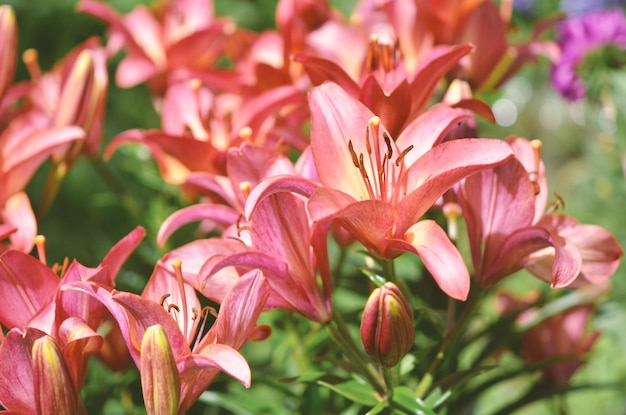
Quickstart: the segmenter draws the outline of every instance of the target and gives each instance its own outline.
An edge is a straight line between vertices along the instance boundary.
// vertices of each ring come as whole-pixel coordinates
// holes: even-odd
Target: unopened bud
[[[141,381],[145,405],[148,414],[177,414],[180,395],[180,379],[175,360],[168,339],[161,325],[157,324],[147,328],[143,337],[141,347]]]
[[[385,367],[393,367],[400,361],[413,345],[415,335],[412,308],[400,290],[395,284],[388,282],[376,289],[371,294],[365,306],[360,327],[361,338],[366,352],[378,365]]]
[[[46,335],[34,341],[32,349],[32,360],[34,379],[35,397],[38,413],[45,414],[84,414],[85,411],[72,379],[67,365],[59,347],[51,337]]]

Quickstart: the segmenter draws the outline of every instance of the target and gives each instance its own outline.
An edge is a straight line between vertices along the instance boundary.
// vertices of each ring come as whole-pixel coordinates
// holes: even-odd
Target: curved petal
[[[251,375],[249,367],[244,358],[235,350],[226,345],[214,344],[208,346],[203,355],[191,355],[183,359],[177,360],[177,365],[180,376],[181,390],[179,408],[178,406],[179,413],[186,413],[189,408],[208,387],[219,373],[219,371],[223,371],[242,383],[244,386],[249,387],[251,380]]]
[[[255,329],[257,321],[270,295],[270,287],[262,272],[258,270],[252,270],[241,277],[224,298],[216,321],[210,332],[201,343],[194,348],[194,353],[204,347],[208,340],[215,343],[228,345],[238,350],[243,346]]]
[[[108,268],[109,273],[111,280],[111,285],[115,285],[113,283],[123,264],[138,246],[145,236],[146,232],[144,228],[138,225],[137,227],[115,244],[104,257],[101,263],[101,266]]]
[[[284,192],[297,194],[307,198],[311,196],[316,189],[320,187],[319,183],[312,180],[301,177],[289,175],[280,175],[265,179],[255,187],[248,197],[246,202],[245,211],[245,216],[249,221],[261,202],[270,196]]]
[[[9,236],[11,243],[11,247],[22,252],[27,253],[31,252],[34,246],[35,237],[37,232],[37,222],[28,197],[25,192],[18,192],[9,198],[6,202],[3,210],[0,210],[0,215],[5,225],[15,227],[16,231]]]
[[[27,329],[25,333],[18,329],[13,329],[8,332],[0,345],[0,403],[5,409],[16,413],[33,414],[37,413],[35,400],[34,377],[31,359],[31,351],[34,340],[45,334],[37,330]]]
[[[398,210],[400,218],[396,232],[401,235],[424,214],[445,191],[464,178],[481,170],[501,164],[514,156],[509,144],[495,139],[460,139],[442,143],[436,146],[421,157],[408,169],[406,177],[408,193],[398,204]]]
[[[8,328],[19,327],[25,327],[29,321],[54,298],[60,280],[51,270],[36,259],[19,251],[9,250],[0,254],[0,290],[3,294],[4,300],[3,307],[0,307],[0,323]]]
[[[451,69],[466,55],[474,48],[471,44],[466,44],[449,47],[441,47],[429,55],[427,59],[420,66],[416,75],[411,82],[411,95],[412,101],[411,110],[411,116],[413,117],[422,112],[430,101],[435,90],[445,73]]]
[[[331,81],[337,84],[353,97],[358,98],[360,94],[360,89],[357,83],[337,64],[327,59],[301,54],[296,54],[292,59],[297,62],[301,62],[307,74],[313,84],[317,86],[327,81]]]
[[[470,284],[469,273],[462,257],[443,229],[435,222],[431,220],[423,220],[410,227],[404,235],[404,240],[394,239],[390,241],[390,245],[393,249],[413,252],[418,255],[441,289],[449,296],[458,300],[465,300],[469,294]]]
[[[369,199],[369,195],[360,170],[355,166],[349,146],[351,142],[354,154],[368,154],[366,143],[366,134],[368,127],[368,122],[374,115],[371,111],[336,84],[330,83],[326,83],[311,89],[309,93],[309,102],[311,109],[311,148],[314,160],[321,183],[325,186],[337,189],[349,194],[360,200]],[[370,176],[375,177],[370,170]]]
[[[414,146],[404,157],[404,161],[407,166],[411,166],[414,162],[436,145],[442,141],[448,131],[462,122],[471,119],[471,115],[466,111],[453,108],[445,104],[437,104],[422,114],[405,127],[396,141],[398,148],[403,149]]]
[[[333,189],[321,187],[311,196],[308,207],[314,221],[335,221],[344,227],[374,255],[387,258],[386,253],[387,240],[398,218],[398,213],[394,207],[387,203],[375,200],[356,201],[344,193]]]
[[[492,169],[486,169],[479,173],[466,178],[456,189],[457,198],[462,208],[463,214],[467,227],[475,274],[482,275],[483,268],[492,261],[500,252],[503,243],[507,236],[517,230],[531,225],[535,214],[535,190],[527,172],[517,159],[512,159],[507,162]]]
[[[211,203],[200,203],[180,209],[169,216],[160,226],[157,236],[157,242],[159,246],[163,246],[172,233],[181,227],[191,222],[203,220],[210,220],[219,223],[223,228],[238,222],[239,214],[231,208],[223,205]]]

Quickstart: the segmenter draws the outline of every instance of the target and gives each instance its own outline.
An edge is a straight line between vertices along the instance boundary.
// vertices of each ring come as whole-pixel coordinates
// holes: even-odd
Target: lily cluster
[[[449,347],[459,347],[477,302],[513,274],[524,269],[556,289],[605,284],[618,267],[624,251],[608,230],[561,213],[562,201],[551,202],[539,141],[511,135],[505,139],[480,137],[477,116],[491,122],[495,118],[480,94],[495,90],[528,62],[558,56],[559,44],[542,38],[545,21],[521,43],[510,43],[512,3],[487,0],[360,0],[348,17],[321,0],[279,0],[276,11],[276,29],[258,33],[238,27],[232,19],[216,16],[211,0],[169,0],[121,14],[102,1],[80,0],[76,9],[105,23],[105,39],[89,38],[47,73],[39,69],[35,50],[22,55],[32,79],[13,84],[17,43],[15,16],[7,5],[0,8],[0,235],[5,242],[0,255],[0,285],[8,306],[0,308],[0,404],[11,413],[86,413],[80,396],[90,357],[95,355],[113,371],[137,367],[147,413],[186,413],[222,371],[249,388],[253,374],[241,350],[247,342],[268,339],[273,329],[258,319],[272,310],[283,310],[328,331],[325,340],[341,352],[350,376],[361,380],[366,406],[411,410],[440,407],[446,399],[427,399],[436,389],[462,387],[462,383],[434,383],[464,370],[456,357],[449,358]],[[196,238],[166,252],[156,263],[141,294],[116,290],[116,275],[146,234],[140,226],[114,246],[96,269],[76,262],[48,267],[43,244],[25,187],[44,160],[51,160],[43,209],[49,205],[77,157],[110,158],[123,146],[141,144],[151,152],[163,180],[179,188],[188,205],[166,217],[154,241],[162,248],[182,226],[201,221]],[[124,54],[113,77],[120,88],[146,85],[162,127],[122,131],[104,146],[101,140],[107,87],[107,61],[122,50]],[[593,306],[579,305],[527,329],[522,357],[533,363],[555,357],[532,338],[570,334],[574,364],[545,369],[546,380],[561,385],[567,383],[594,341],[582,336]],[[401,374],[397,365],[417,352],[415,310],[438,307],[433,298],[443,298],[465,310],[458,315],[448,306],[449,331],[437,339],[440,352],[426,355],[427,368]],[[355,341],[335,300],[335,292],[347,279],[370,299],[360,307],[362,344]],[[414,260],[416,279],[398,278],[393,267],[400,256]],[[512,315],[510,329],[519,330],[519,314],[541,304],[537,299],[500,314]],[[345,271],[347,254],[358,260],[364,273]],[[465,229],[470,252],[460,251],[457,228]],[[420,379],[407,404],[405,379]],[[39,260],[28,255],[36,244]],[[419,290],[429,285],[432,298]]]

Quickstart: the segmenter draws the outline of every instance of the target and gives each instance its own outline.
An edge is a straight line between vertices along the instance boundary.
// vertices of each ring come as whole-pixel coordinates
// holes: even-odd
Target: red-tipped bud
[[[374,290],[366,303],[362,318],[360,330],[362,340],[366,353],[379,365],[385,367],[393,367],[400,361],[413,345],[415,335],[412,308],[400,290],[395,284],[388,282],[381,287]]]

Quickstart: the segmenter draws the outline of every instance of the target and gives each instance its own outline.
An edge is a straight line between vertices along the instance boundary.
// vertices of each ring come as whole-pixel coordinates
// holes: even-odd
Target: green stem
[[[388,401],[391,402],[393,398],[394,387],[397,382],[397,370],[396,372],[397,366],[390,368],[382,368],[382,371],[385,383],[386,384],[387,396]]]
[[[395,273],[394,263],[393,260],[382,260],[381,263],[382,267],[383,275],[387,281],[391,282],[397,285],[397,279]]]
[[[449,323],[450,325],[443,340],[438,352],[427,371],[420,381],[416,389],[415,394],[417,398],[423,398],[431,387],[434,380],[434,375],[439,366],[443,361],[446,356],[449,346],[458,340],[459,336],[464,332],[466,327],[469,322],[469,317],[473,314],[480,299],[484,296],[485,290],[481,290],[476,294],[471,293],[468,302],[461,315],[455,324]],[[455,306],[448,303],[448,312],[453,311]],[[453,302],[456,300],[450,300]]]
[[[331,337],[337,344],[345,355],[357,369],[375,389],[380,396],[385,396],[387,392],[385,385],[382,381],[379,374],[369,362],[365,355],[356,344],[350,335],[347,326],[338,313],[334,312],[331,321],[325,326]]]
[[[62,182],[66,175],[69,167],[62,161],[58,163],[53,161],[51,164],[46,180],[41,202],[38,208],[37,215],[39,219],[45,214],[52,204],[58,193]]]
[[[307,373],[309,370],[309,365],[310,361],[307,357],[306,351],[304,347],[304,343],[301,338],[297,328],[293,317],[293,313],[288,312],[283,314],[285,319],[285,324],[292,347],[294,353],[294,357],[300,373]]]

